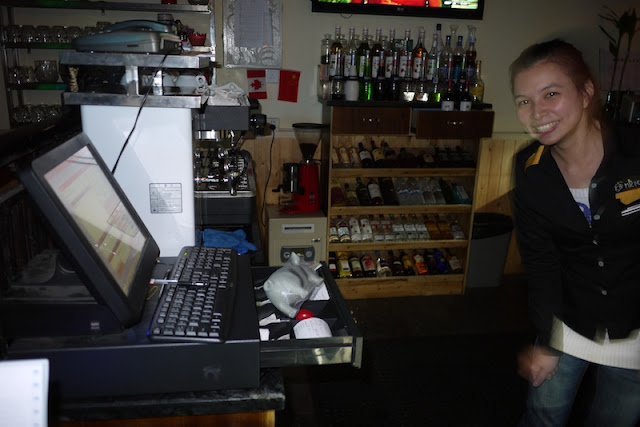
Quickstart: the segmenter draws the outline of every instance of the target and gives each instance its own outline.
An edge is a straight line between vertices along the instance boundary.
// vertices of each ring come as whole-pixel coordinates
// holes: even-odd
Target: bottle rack
[[[384,139],[397,153],[400,147],[416,151],[429,146],[444,148],[447,144],[453,148],[458,144],[472,156],[476,164],[481,138],[491,136],[494,111],[451,112],[419,109],[414,106],[400,103],[353,103],[337,101],[324,101],[324,116],[331,127],[326,159],[334,148],[341,146],[357,146],[359,141],[364,141],[366,147],[372,138],[379,147]],[[351,299],[464,293],[474,209],[473,204],[345,206],[333,206],[328,199],[327,206],[328,221],[337,216],[347,217],[368,214],[376,215],[427,214],[450,214],[458,220],[466,236],[464,240],[435,240],[335,243],[327,244],[327,253],[341,251],[352,252],[414,250],[442,248],[454,252],[463,265],[463,273],[362,278],[345,278],[336,280],[345,298]],[[359,176],[363,179],[385,177],[443,177],[447,180],[453,179],[462,182],[473,202],[476,173],[476,167],[386,168],[356,168],[336,167],[328,160],[328,179],[351,183]]]

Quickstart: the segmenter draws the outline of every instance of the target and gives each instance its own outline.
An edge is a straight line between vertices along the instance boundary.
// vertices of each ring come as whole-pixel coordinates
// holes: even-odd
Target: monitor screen
[[[474,19],[479,20],[483,19],[484,0],[365,0],[344,0],[337,2],[333,0],[312,0],[312,12],[331,12],[345,14],[365,14],[386,15],[432,17],[459,19]]]
[[[159,251],[155,242],[86,135],[81,133],[33,160],[20,165],[20,179],[53,230],[58,242],[97,301],[108,306],[123,326],[129,326],[137,321],[141,315],[149,282]]]

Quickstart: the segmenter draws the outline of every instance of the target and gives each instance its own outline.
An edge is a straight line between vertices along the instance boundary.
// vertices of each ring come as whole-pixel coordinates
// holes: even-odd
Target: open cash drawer
[[[325,338],[296,339],[293,328],[298,321],[294,319],[290,319],[276,309],[276,314],[280,320],[278,326],[285,329],[285,335],[289,335],[290,339],[281,339],[273,338],[260,341],[260,368],[275,367],[344,364],[351,364],[356,367],[361,367],[363,339],[333,278],[324,263],[316,272],[323,277],[329,296],[329,300],[307,301],[301,306],[327,322],[331,330],[333,336]],[[255,301],[259,304],[264,297],[260,294],[259,290],[272,273],[281,267],[252,267],[252,273],[254,286],[257,290]]]

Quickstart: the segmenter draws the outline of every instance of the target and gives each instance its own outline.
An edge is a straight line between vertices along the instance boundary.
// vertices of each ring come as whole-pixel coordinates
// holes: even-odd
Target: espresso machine
[[[296,214],[314,212],[321,209],[319,174],[319,165],[313,158],[316,149],[322,138],[322,132],[328,125],[313,123],[293,123],[294,134],[299,145],[304,160],[299,163],[284,163],[283,168],[283,181],[273,192],[278,192],[282,190],[285,194],[291,194],[291,201],[281,206],[281,212],[287,214]]]

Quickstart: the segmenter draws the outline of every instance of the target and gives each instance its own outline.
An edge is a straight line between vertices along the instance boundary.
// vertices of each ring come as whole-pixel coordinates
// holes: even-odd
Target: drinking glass
[[[67,34],[67,29],[63,26],[53,26],[52,29],[53,38],[56,43],[67,43],[69,42]]]
[[[36,41],[42,43],[52,43],[53,41],[52,36],[51,27],[50,27],[46,25],[40,25],[36,27]]]
[[[38,82],[45,83],[54,83],[58,81],[59,74],[58,71],[57,61],[53,60],[36,60],[35,63],[35,74]]]
[[[6,37],[8,42],[18,43],[23,41],[22,36],[22,28],[18,25],[9,25],[6,29]]]
[[[23,25],[22,28],[22,42],[27,43],[32,43],[36,42],[37,38],[37,33],[36,28],[32,25]]]
[[[72,41],[76,38],[82,35],[82,30],[80,27],[76,26],[69,26],[67,29],[67,42],[71,42]]]

